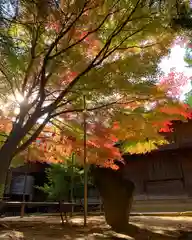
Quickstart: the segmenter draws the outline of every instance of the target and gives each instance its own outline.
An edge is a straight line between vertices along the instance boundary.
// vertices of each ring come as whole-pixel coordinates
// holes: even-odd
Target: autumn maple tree
[[[7,171],[13,159],[24,152],[30,146],[32,154],[41,149],[40,159],[58,160],[73,150],[81,159],[82,153],[82,115],[86,114],[87,130],[88,160],[92,163],[102,165],[107,159],[111,160],[120,156],[119,151],[112,145],[118,140],[145,141],[147,136],[155,141],[163,139],[158,133],[159,126],[151,128],[153,122],[173,117],[174,116],[161,111],[163,106],[181,106],[178,102],[167,96],[164,88],[156,84],[158,73],[158,64],[162,56],[167,54],[172,43],[178,33],[177,28],[173,26],[173,19],[177,20],[179,1],[155,1],[133,0],[102,1],[88,0],[62,1],[47,0],[21,0],[15,1],[3,0],[0,4],[0,72],[1,123],[0,175],[0,195],[2,194]],[[110,197],[105,203],[106,219],[111,226],[120,225],[126,218],[127,208],[124,198],[120,198],[123,203],[118,215],[111,214],[111,208]],[[131,182],[127,197],[131,199],[133,188]],[[86,100],[86,113],[84,106],[83,95]],[[124,194],[123,190],[119,188],[119,194]],[[110,178],[106,181],[110,182]]]
[[[149,4],[144,1],[137,0],[121,1],[101,1],[85,0],[68,2],[43,1],[1,1],[1,35],[0,53],[1,63],[0,67],[1,73],[0,77],[1,85],[0,93],[1,97],[2,115],[10,121],[10,130],[2,141],[0,152],[1,160],[0,185],[4,183],[6,172],[13,158],[28,147],[31,143],[35,141],[41,132],[48,123],[57,121],[58,115],[68,123],[68,113],[75,113],[79,116],[83,109],[82,95],[86,95],[87,109],[91,117],[98,114],[109,117],[102,123],[108,127],[114,123],[110,120],[126,118],[128,122],[134,116],[140,116],[140,111],[144,111],[144,106],[150,102],[157,101],[167,101],[165,94],[153,84],[156,74],[157,65],[162,55],[166,54],[170,45],[176,34],[170,26],[171,19],[176,12],[175,5],[167,1],[163,6],[152,2]],[[133,116],[129,114],[132,110],[131,104],[138,105]],[[101,124],[93,123],[101,129]],[[142,117],[141,122],[148,122]],[[125,119],[118,122],[124,123]]]
[[[166,75],[165,75],[160,79],[159,83],[163,89],[164,88],[166,89],[165,90],[170,97],[174,99],[179,99],[180,97],[184,92],[184,88],[191,82],[191,78],[186,76],[184,73],[179,72],[179,73],[174,70],[176,69],[172,69],[172,71]],[[160,111],[163,113],[169,114],[170,115],[174,117],[170,120],[180,120],[180,119],[176,117],[177,114],[183,117],[183,120],[191,119],[192,117],[192,109],[188,101],[187,100],[182,103],[182,101],[179,102],[181,102],[180,106],[170,106],[172,105],[160,107]],[[171,125],[172,127],[172,125],[171,121],[164,120],[162,128],[160,128],[159,132],[167,132],[172,131]],[[190,94],[191,93],[186,94],[189,96]]]

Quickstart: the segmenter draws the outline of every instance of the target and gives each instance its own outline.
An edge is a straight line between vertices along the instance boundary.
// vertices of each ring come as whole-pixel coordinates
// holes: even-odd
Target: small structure
[[[124,170],[124,174],[135,183],[136,187],[135,194],[135,200],[164,199],[181,199],[192,198],[192,122],[190,119],[188,122],[174,121],[172,122],[173,132],[166,133],[162,133],[165,137],[171,143],[160,147],[156,150],[146,154],[137,154],[131,155],[127,154],[123,156],[127,164]]]
[[[45,199],[45,195],[42,191],[38,190],[35,186],[43,186],[43,185],[46,181],[46,177],[45,170],[49,165],[45,163],[36,162],[32,163],[32,162],[15,168],[11,168],[7,176],[7,180],[6,187],[5,196],[8,196],[10,200],[23,201],[25,200],[30,201],[40,201]]]
[[[7,185],[5,193],[5,197],[8,197],[9,200],[16,201],[30,201],[39,202],[47,200],[47,195],[42,191],[37,188],[37,186],[42,186],[48,182],[47,176],[45,170],[51,166],[47,163],[35,162],[31,162],[21,166],[10,169],[7,179]],[[88,200],[89,204],[96,205],[96,206],[100,204],[100,200],[98,192],[92,184],[88,184]],[[83,195],[83,184],[80,183],[76,188],[79,188],[78,192],[74,195],[74,201],[82,205],[84,204]]]

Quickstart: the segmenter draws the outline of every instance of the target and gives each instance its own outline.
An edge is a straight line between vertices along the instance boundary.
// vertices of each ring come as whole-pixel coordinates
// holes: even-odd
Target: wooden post
[[[64,221],[62,209],[62,201],[59,201],[59,208],[61,220],[62,221],[62,225],[64,225]]]
[[[83,114],[84,130],[84,226],[88,225],[87,224],[87,211],[88,207],[87,198],[88,193],[87,178],[87,136],[86,129],[87,131],[86,126],[87,128],[86,123],[86,98],[84,94],[83,98],[83,102],[84,108]]]
[[[99,197],[100,207],[100,215],[102,212],[102,201],[101,197]]]
[[[74,165],[75,155],[76,154],[72,153],[72,166],[71,181],[71,194],[70,199],[72,204],[74,203]],[[71,218],[72,217],[74,210],[74,206],[72,205]]]
[[[27,154],[27,158],[26,165],[25,176],[24,181],[23,194],[22,198],[21,211],[20,217],[23,218],[25,213],[25,198],[26,192],[27,178],[28,169],[28,165],[27,165],[29,161],[29,149],[28,147]]]
[[[24,217],[25,209],[25,194],[26,190],[27,176],[27,169],[25,172],[24,184],[23,191],[22,201],[21,208],[21,212],[20,217],[23,218]]]
[[[26,203],[22,202],[21,207],[20,217],[23,218],[25,213],[25,204]]]

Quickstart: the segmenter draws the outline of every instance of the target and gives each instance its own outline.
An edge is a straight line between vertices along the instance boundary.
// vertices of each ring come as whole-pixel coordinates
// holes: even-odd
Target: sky
[[[160,64],[161,69],[166,73],[169,73],[171,70],[171,68],[175,68],[177,72],[183,72],[186,76],[191,77],[192,77],[192,68],[187,68],[186,65],[187,65],[184,60],[185,49],[184,48],[179,46],[178,44],[171,49],[171,53],[169,57],[164,57],[161,63]],[[190,82],[184,87],[183,92],[183,93],[180,98],[182,100],[184,100],[185,96],[184,95],[191,90],[191,84]]]

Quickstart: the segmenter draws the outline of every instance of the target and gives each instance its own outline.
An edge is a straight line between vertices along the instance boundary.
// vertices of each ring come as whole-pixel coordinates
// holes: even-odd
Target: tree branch
[[[62,127],[59,125],[62,124],[72,129],[72,127],[67,124],[66,124],[62,122],[57,119],[57,120],[59,123],[60,124],[55,123],[52,121],[50,121],[50,123],[61,131],[63,131]]]
[[[77,45],[87,38],[89,35],[94,33],[98,31],[103,25],[107,19],[110,15],[114,14],[114,12],[112,13],[108,13],[105,17],[97,27],[91,31],[90,31],[83,37],[77,41],[66,48],[61,50],[61,51],[49,57],[51,58],[48,59],[52,59],[64,53],[73,47]]]
[[[51,58],[50,59],[50,55],[53,50],[57,45],[59,42],[65,35],[74,25],[79,18],[81,17],[84,12],[84,10],[87,4],[87,2],[85,2],[83,7],[79,14],[76,17],[68,27],[64,30],[65,25],[64,24],[60,32],[60,33],[53,43],[50,45],[49,49],[46,54],[43,61],[43,65],[41,71],[40,89],[40,93],[43,94],[45,85],[46,85],[47,79],[45,76],[46,71],[46,67],[47,63]]]
[[[81,77],[82,76],[89,72],[91,69],[101,63],[105,58],[109,56],[109,52],[106,57],[105,53],[104,56],[96,63],[95,63],[97,60],[102,54],[109,46],[113,38],[121,32],[121,31],[130,19],[133,14],[136,10],[138,5],[139,5],[140,0],[138,0],[134,8],[129,15],[123,22],[123,23],[115,28],[113,32],[107,41],[105,45],[99,52],[97,55],[92,61],[86,68],[86,69],[79,74],[73,81],[69,83],[67,87],[62,91],[53,103],[52,103],[48,106],[44,108],[43,112],[46,113],[50,111],[50,109],[55,109],[68,91],[72,90],[71,89],[77,82]],[[46,64],[49,59],[49,56],[51,52],[55,45],[60,40],[67,30],[60,34],[50,48],[44,59],[44,70],[42,71],[45,71]],[[107,18],[111,13],[109,13],[104,19],[102,23],[103,24]],[[118,46],[111,50],[114,51],[121,45],[118,45]],[[134,34],[130,34],[126,39],[131,36]],[[112,53],[111,51],[110,54]],[[42,89],[42,84],[41,87]]]
[[[35,49],[36,47],[39,34],[40,26],[37,26],[37,29],[34,30],[35,27],[33,27],[32,39],[31,44],[31,58],[25,74],[24,81],[23,79],[22,92],[24,93],[26,85],[27,85],[29,74],[34,62],[35,57],[36,59],[35,53]],[[36,24],[38,23],[33,23]]]
[[[50,116],[48,116],[48,118],[47,116],[41,125],[40,123],[40,125],[36,130],[26,142],[24,142],[21,146],[20,145],[17,149],[14,154],[15,155],[16,155],[24,150],[35,140],[36,140],[36,139],[42,131],[43,129],[49,121],[50,120]]]
[[[70,103],[77,99],[77,97],[76,97],[72,99],[70,99],[58,105],[55,109],[61,108],[62,107],[68,104],[69,103]]]
[[[158,43],[154,43],[149,45],[141,46],[135,45],[128,47],[118,47],[117,50],[127,50],[132,48],[136,48],[143,49],[155,46],[155,45],[159,45],[161,43],[156,42]]]
[[[99,52],[97,55],[87,67],[84,71],[83,71],[71,82],[69,84],[66,89],[63,90],[58,97],[54,103],[51,104],[54,105],[56,107],[61,100],[65,95],[77,82],[81,77],[82,76],[89,72],[92,68],[93,67],[97,66],[99,64],[106,58],[105,56],[100,59],[99,62],[95,63],[97,60],[105,50],[110,44],[112,40],[115,36],[119,34],[119,33],[127,23],[130,19],[133,14],[136,10],[139,4],[140,0],[138,0],[134,8],[126,19],[121,25],[116,27],[111,35],[107,41],[105,45]],[[107,19],[108,15],[104,18]]]
[[[132,100],[131,100],[127,102],[120,102],[120,100],[118,100],[108,103],[98,106],[90,108],[87,108],[86,111],[93,111],[109,107],[115,105],[115,104],[120,105],[129,104],[136,101],[136,99]],[[67,110],[61,111],[57,113],[53,114],[51,114],[51,118],[53,118],[62,114],[77,112],[82,112],[85,110],[82,108],[78,109]]]

